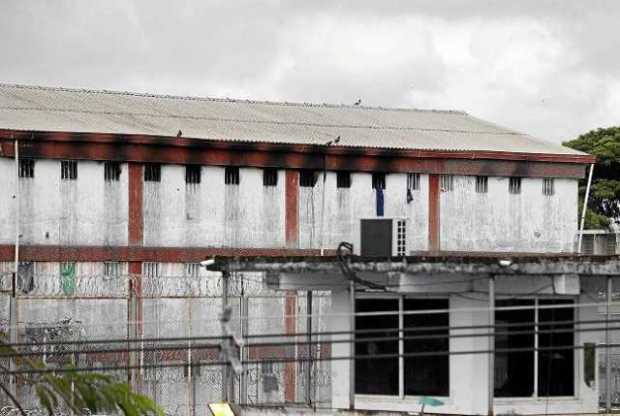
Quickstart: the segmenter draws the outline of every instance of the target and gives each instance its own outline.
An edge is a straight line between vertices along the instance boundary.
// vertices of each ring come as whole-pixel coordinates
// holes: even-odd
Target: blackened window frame
[[[189,185],[197,185],[201,183],[201,173],[202,169],[201,165],[185,165],[185,183]]]
[[[385,190],[386,188],[386,173],[384,172],[373,172],[372,175],[372,189],[378,189]]]
[[[266,187],[277,187],[278,183],[278,172],[277,168],[264,168],[263,171],[263,186]]]
[[[239,167],[235,166],[227,166],[224,173],[225,179],[225,185],[232,186],[238,186],[240,183],[240,171]]]
[[[351,172],[347,171],[337,171],[337,188],[340,189],[347,189],[351,188]]]
[[[299,187],[305,187],[312,188],[316,185],[318,178],[317,172],[315,170],[307,169],[301,169],[299,172]]]
[[[161,182],[161,164],[155,163],[144,163],[144,182]]]
[[[104,181],[109,182],[116,182],[120,180],[120,176],[121,172],[120,162],[110,161],[105,161],[104,164]]]
[[[61,160],[61,180],[66,181],[70,181],[77,180],[78,176],[78,169],[76,160]]]
[[[22,178],[30,179],[34,178],[35,161],[34,159],[26,158],[22,158],[24,159],[19,159],[19,177]]]

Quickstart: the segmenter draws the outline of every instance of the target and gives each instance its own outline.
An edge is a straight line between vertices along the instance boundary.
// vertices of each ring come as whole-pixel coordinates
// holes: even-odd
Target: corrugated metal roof
[[[340,145],[392,149],[467,151],[494,151],[575,155],[583,153],[498,126],[471,116],[463,112],[409,109],[393,109],[358,106],[303,104],[170,96],[117,92],[0,84],[0,129],[175,136],[180,129],[183,133],[183,137],[232,141],[301,144],[322,144],[341,135]]]

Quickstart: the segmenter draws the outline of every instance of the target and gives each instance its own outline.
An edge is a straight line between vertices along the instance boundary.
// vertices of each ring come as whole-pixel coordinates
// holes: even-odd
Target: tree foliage
[[[16,362],[16,373],[20,383],[32,386],[39,400],[40,405],[51,415],[60,410],[67,409],[78,415],[88,411],[92,414],[122,414],[126,416],[164,416],[163,411],[149,398],[140,394],[133,392],[127,383],[117,381],[112,377],[98,373],[78,371],[72,366],[63,367],[61,371],[48,369],[42,361],[29,358],[20,353],[6,342],[5,334],[0,334],[0,356],[13,358]],[[27,415],[18,399],[12,395],[8,386],[0,380],[0,389],[6,394],[23,416]],[[3,368],[6,375],[8,368]]]
[[[594,170],[592,185],[586,218],[586,228],[608,228],[612,222],[620,225],[620,127],[610,127],[608,128],[600,128],[581,135],[575,139],[564,143],[564,145],[593,155],[597,157],[597,163]],[[584,179],[580,184],[580,198],[583,202],[586,184]]]

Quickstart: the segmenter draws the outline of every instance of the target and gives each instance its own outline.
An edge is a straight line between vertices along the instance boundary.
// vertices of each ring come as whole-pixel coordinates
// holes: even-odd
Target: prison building
[[[222,288],[197,262],[213,256],[241,257],[302,256],[329,260],[340,242],[352,243],[354,254],[376,257],[500,255],[568,255],[576,250],[578,182],[594,157],[522,134],[457,111],[376,108],[360,106],[303,104],[169,96],[0,84],[0,274],[4,300],[1,305],[2,321],[8,320],[8,297],[15,287],[21,338],[59,322],[80,322],[89,338],[186,336],[218,333],[217,314]],[[314,292],[312,285],[262,287],[265,271],[240,270],[233,290],[239,310],[239,331],[293,333],[308,325],[300,311],[310,303],[310,311],[319,315],[353,307],[340,290],[321,290],[313,305],[305,296]],[[297,403],[304,394],[300,366],[273,364],[260,367],[262,394],[289,403]],[[350,407],[341,379],[332,380],[323,392],[337,407]],[[187,406],[192,389],[177,394],[173,388],[149,392],[168,403]],[[463,306],[468,300],[442,292],[437,305]],[[319,331],[342,322],[327,318],[309,325]],[[12,287],[16,238],[19,242],[19,271]],[[282,356],[283,351],[248,351],[255,356]],[[445,409],[455,412],[484,406],[480,400],[476,406],[458,405]],[[405,298],[406,284],[398,308],[418,307]],[[455,396],[438,383],[434,394]],[[387,395],[366,384],[366,394]],[[261,324],[243,329],[248,316]],[[359,308],[376,308],[370,301],[360,301]],[[331,354],[330,343],[317,354]],[[283,318],[274,323],[264,318],[278,315]],[[364,298],[367,287],[354,291]],[[392,307],[394,299],[379,303]],[[575,296],[571,290],[557,296]]]

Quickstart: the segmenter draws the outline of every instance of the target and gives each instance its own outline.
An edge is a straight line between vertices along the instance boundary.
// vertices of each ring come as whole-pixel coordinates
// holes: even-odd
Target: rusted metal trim
[[[84,246],[20,245],[21,257],[22,261],[57,262],[66,261],[89,262],[119,261],[124,262],[135,262],[141,267],[141,262],[149,261],[178,263],[191,262],[197,262],[214,256],[231,257],[245,257],[249,256],[268,257],[293,256],[311,257],[320,255],[320,250],[316,249],[259,248],[224,248],[172,247],[106,246]],[[0,261],[13,261],[14,245],[0,245]],[[334,255],[336,250],[326,250],[326,255]]]
[[[286,293],[285,302],[285,334],[289,335],[297,333],[296,326],[297,316],[296,312],[297,306],[297,295],[295,291],[290,291]],[[294,402],[296,398],[296,366],[294,361],[285,362],[284,379],[284,394],[286,402]],[[296,355],[295,346],[289,346],[292,350],[291,353],[295,356]]]
[[[213,150],[251,151],[266,152],[314,154],[321,156],[325,153],[329,155],[358,155],[380,157],[399,157],[419,159],[429,158],[434,159],[502,160],[531,161],[586,164],[594,163],[597,159],[591,155],[516,152],[500,151],[464,151],[394,149],[354,146],[343,146],[333,145],[326,149],[322,145],[255,142],[239,142],[216,138],[206,139],[164,136],[97,133],[27,131],[0,129],[0,139],[10,139],[14,137],[31,142],[23,144],[25,148],[32,146],[34,142],[39,142],[71,143],[75,145],[79,143],[90,145],[94,149],[102,149],[106,147],[126,147],[131,148],[149,146],[158,146],[182,148],[192,148],[194,152],[199,148]],[[2,147],[2,154],[9,156],[12,150]],[[139,162],[145,159],[134,159]],[[119,157],[124,156],[122,151]]]

